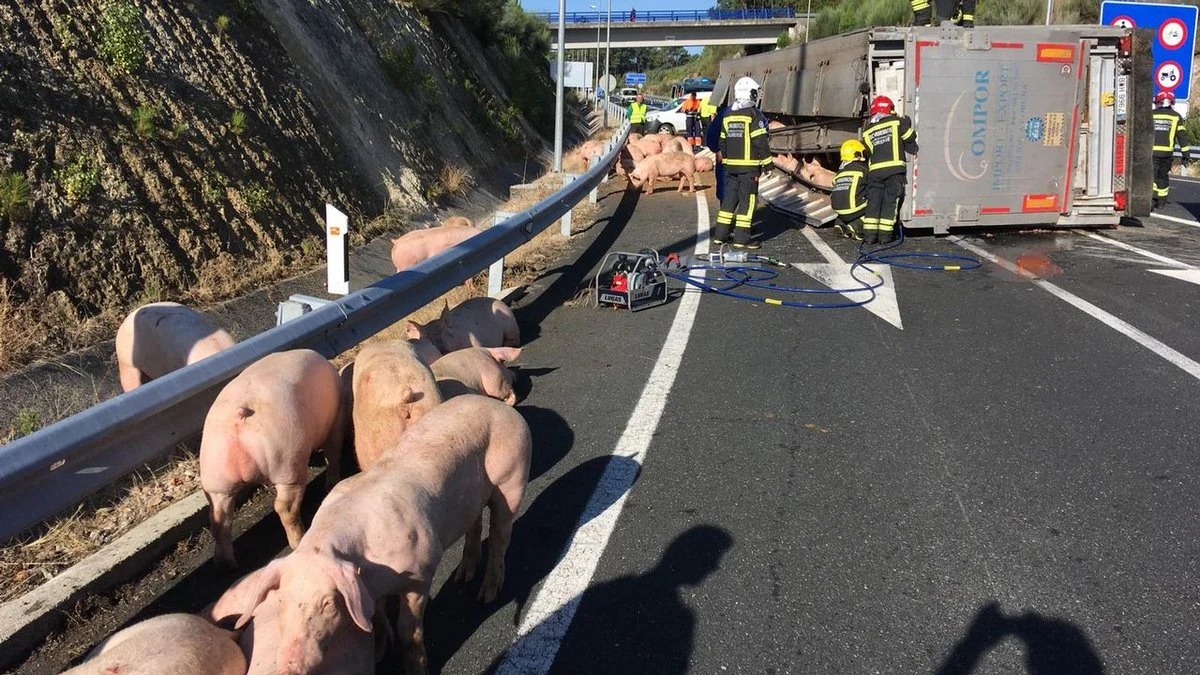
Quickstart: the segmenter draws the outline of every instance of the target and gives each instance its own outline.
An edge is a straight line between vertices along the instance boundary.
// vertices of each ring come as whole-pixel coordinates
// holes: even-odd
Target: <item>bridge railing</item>
[[[786,19],[798,18],[794,8],[717,9],[703,10],[654,10],[630,12],[614,12],[611,17],[612,23],[667,22],[691,22],[747,20]],[[565,13],[565,23],[588,23],[607,22],[609,15],[605,12],[577,12]],[[558,12],[533,13],[549,23],[556,24],[558,20]]]
[[[310,347],[329,358],[350,349],[482,271],[559,220],[603,181],[629,133],[626,124],[611,138],[607,153],[588,170],[536,205],[419,264],[197,362],[0,447],[0,539],[6,539],[57,514],[200,433],[210,405],[225,384],[251,364],[273,352]],[[624,116],[620,109],[613,109],[619,120]]]

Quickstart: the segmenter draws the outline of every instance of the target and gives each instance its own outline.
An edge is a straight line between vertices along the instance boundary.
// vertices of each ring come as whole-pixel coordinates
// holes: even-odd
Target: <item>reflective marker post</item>
[[[327,202],[326,209],[327,260],[327,291],[332,295],[340,296],[349,294],[349,265],[348,248],[346,244],[346,236],[348,232],[348,216]]]

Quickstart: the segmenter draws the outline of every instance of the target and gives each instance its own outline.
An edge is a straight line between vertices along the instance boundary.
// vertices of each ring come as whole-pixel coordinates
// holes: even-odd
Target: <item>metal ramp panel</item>
[[[773,208],[805,222],[811,227],[820,227],[833,221],[836,217],[828,195],[808,187],[795,180],[787,172],[777,169],[761,179],[758,191],[759,198]]]

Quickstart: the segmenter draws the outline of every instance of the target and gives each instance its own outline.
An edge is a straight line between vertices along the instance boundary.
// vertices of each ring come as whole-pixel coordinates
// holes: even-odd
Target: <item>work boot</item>
[[[879,243],[879,231],[876,229],[868,229],[864,231],[863,242],[868,245],[873,245]]]
[[[851,235],[846,231],[847,225],[846,225],[839,221],[834,223],[835,230],[842,236],[847,238]]]
[[[879,236],[879,244],[885,244],[891,243],[897,240],[896,229],[890,230],[881,230]]]
[[[911,26],[929,26],[932,20],[932,7],[928,7],[914,13],[914,17]]]

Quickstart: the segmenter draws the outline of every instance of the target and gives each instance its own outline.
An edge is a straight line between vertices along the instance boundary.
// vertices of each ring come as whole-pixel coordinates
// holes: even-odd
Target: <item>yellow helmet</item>
[[[844,142],[840,148],[840,157],[842,161],[850,161],[863,159],[864,153],[866,148],[859,140],[851,139]]]

